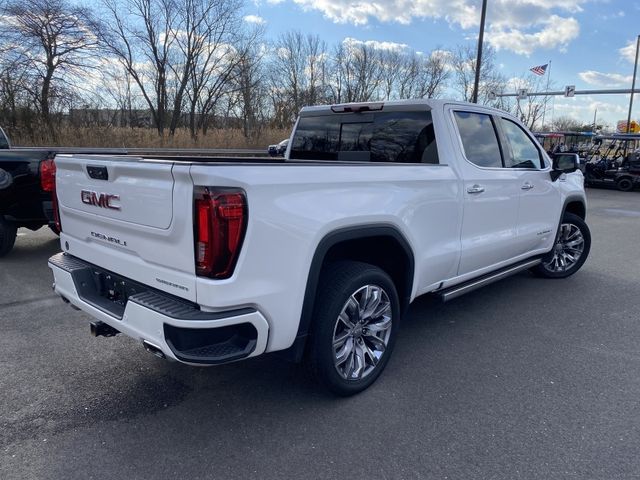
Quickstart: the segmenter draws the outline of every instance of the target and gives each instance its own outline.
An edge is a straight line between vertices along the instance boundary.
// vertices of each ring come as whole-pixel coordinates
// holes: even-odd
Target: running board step
[[[485,275],[469,281],[434,293],[444,302],[449,301],[477,289],[533,267],[541,263],[541,258],[528,260]]]

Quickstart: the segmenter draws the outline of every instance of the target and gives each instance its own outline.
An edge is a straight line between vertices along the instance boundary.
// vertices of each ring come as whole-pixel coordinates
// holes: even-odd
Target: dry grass
[[[191,137],[188,129],[178,129],[174,136],[159,137],[156,130],[141,128],[99,127],[64,127],[56,130],[57,137],[55,141],[46,135],[22,138],[18,135],[12,138],[12,143],[17,146],[53,146],[78,147],[133,148],[139,147],[148,148],[254,148],[261,149],[270,144],[276,143],[290,136],[290,130],[265,129],[257,136],[253,138],[245,138],[240,129],[216,129],[208,131],[206,135],[200,135],[195,142]]]

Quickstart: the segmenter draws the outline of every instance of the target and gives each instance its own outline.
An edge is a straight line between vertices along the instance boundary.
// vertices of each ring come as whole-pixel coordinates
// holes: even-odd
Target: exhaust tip
[[[162,359],[166,359],[165,355],[160,348],[156,346],[145,340],[141,343],[143,343],[143,347],[150,353],[151,353],[157,357]]]
[[[66,297],[62,296],[61,297],[61,301],[62,299],[63,303],[67,304],[73,309],[77,311],[80,311],[80,308],[71,303]]]
[[[106,337],[110,337],[118,335],[120,331],[103,322],[97,321],[99,322],[90,322],[90,331],[92,336],[97,337],[102,336]]]

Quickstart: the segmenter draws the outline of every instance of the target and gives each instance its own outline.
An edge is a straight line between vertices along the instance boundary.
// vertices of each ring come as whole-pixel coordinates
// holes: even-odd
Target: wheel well
[[[388,236],[374,236],[343,241],[332,246],[325,255],[322,268],[329,263],[340,260],[349,260],[358,261],[374,265],[382,269],[391,277],[398,292],[402,311],[407,306],[411,293],[413,274],[413,265],[403,247],[395,238]]]
[[[579,201],[575,201],[567,204],[565,211],[566,212],[574,214],[578,216],[584,220],[586,216],[586,212],[585,207],[583,203]]]
[[[295,342],[282,356],[297,361],[302,358],[313,315],[315,299],[319,281],[322,270],[328,263],[340,260],[352,260],[373,264],[384,270],[392,279],[397,289],[403,311],[408,307],[413,286],[414,264],[414,259],[412,251],[408,243],[401,233],[393,226],[376,225],[347,228],[333,232],[322,239],[317,247],[310,267],[298,330]]]

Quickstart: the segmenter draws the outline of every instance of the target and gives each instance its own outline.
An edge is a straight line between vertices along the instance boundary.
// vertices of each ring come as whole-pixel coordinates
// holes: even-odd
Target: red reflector
[[[221,279],[231,277],[241,248],[247,221],[247,210],[246,197],[242,191],[231,189],[200,188],[196,190],[194,208],[195,212],[195,253],[196,271],[198,275]]]

